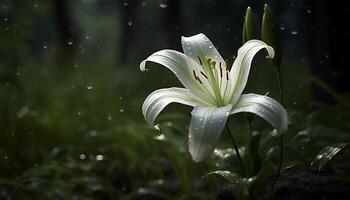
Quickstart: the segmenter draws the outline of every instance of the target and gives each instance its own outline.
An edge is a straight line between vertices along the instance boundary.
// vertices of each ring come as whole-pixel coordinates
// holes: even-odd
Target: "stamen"
[[[202,74],[207,80],[208,78],[205,74],[204,72],[200,71],[201,75]]]
[[[193,74],[196,81],[197,79],[203,86],[203,84],[199,77],[196,75],[195,70],[193,70]],[[201,71],[201,73],[202,73],[202,72]]]
[[[230,69],[230,65],[228,60],[226,58],[225,63],[226,61],[226,67],[229,72]]]
[[[199,56],[197,56],[199,60],[201,66],[202,65],[203,65],[202,61]]]
[[[221,65],[221,62],[219,62],[220,73],[221,79],[223,76]]]

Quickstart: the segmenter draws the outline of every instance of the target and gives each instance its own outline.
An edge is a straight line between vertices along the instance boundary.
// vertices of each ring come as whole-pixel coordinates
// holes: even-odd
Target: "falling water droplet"
[[[292,31],[291,32],[292,35],[297,35],[298,33],[298,31],[294,30]]]
[[[103,155],[97,155],[96,158],[97,161],[102,161],[104,157]]]
[[[159,7],[164,9],[165,8],[169,7],[168,6],[168,1],[164,0],[163,0],[159,3]]]
[[[128,22],[128,26],[132,26],[133,24],[133,23],[132,19],[129,19]]]
[[[81,160],[83,160],[87,157],[86,156],[85,154],[80,154],[80,156],[79,156]]]

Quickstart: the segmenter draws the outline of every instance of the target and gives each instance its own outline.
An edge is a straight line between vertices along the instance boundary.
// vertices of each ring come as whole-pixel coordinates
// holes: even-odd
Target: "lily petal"
[[[225,62],[213,44],[204,34],[200,33],[193,36],[187,37],[182,36],[181,38],[182,46],[184,52],[187,56],[191,58],[199,64],[200,64],[205,61],[207,57],[209,57],[215,61],[220,62],[224,62],[221,64],[225,64]],[[200,57],[200,61],[198,57]]]
[[[200,98],[208,101],[208,103],[215,103],[214,97],[213,97],[211,92],[205,89],[202,84],[209,84],[206,80],[202,79],[201,81],[196,80],[195,76],[193,74],[193,70],[197,70],[201,67],[195,62],[182,53],[172,50],[163,50],[156,52],[151,55],[146,59],[141,62],[140,67],[141,71],[146,71],[146,65],[145,67],[147,61],[155,62],[164,66],[173,72],[184,86],[193,94]]]
[[[146,98],[143,104],[142,109],[143,114],[146,120],[150,125],[154,125],[154,122],[156,118],[163,109],[169,104],[173,102],[180,103],[185,105],[194,106],[198,103],[197,99],[186,89],[184,88],[180,88],[172,87],[174,88],[170,88],[160,89],[153,92]]]
[[[260,95],[254,94],[243,94],[234,106],[234,108],[231,112],[231,114],[242,112],[249,112],[257,115],[264,119],[268,122],[277,130],[280,135],[287,131],[287,126],[288,116],[286,111],[280,103],[273,99],[267,96]]]
[[[213,152],[222,132],[223,132],[226,122],[231,110],[232,105],[226,105],[228,106],[217,108],[218,107],[196,106],[192,112],[192,118],[189,133],[189,150],[193,160],[197,162],[201,161],[205,159]]]
[[[244,44],[238,51],[237,57],[234,62],[231,70],[229,74],[229,79],[230,79],[225,97],[224,97],[226,102],[229,102],[234,105],[242,93],[246,85],[252,61],[254,57],[260,50],[264,48],[267,50],[268,54],[267,58],[274,58],[274,49],[263,42],[259,40],[250,40]]]
[[[217,50],[213,44],[204,34],[201,33],[190,37],[181,37],[182,46],[184,53],[195,61],[200,65],[204,65],[203,64],[208,57],[216,63],[215,72],[214,77],[215,75],[217,83],[215,83],[214,80],[210,80],[212,84],[218,84],[219,86],[218,91],[219,89],[222,95],[226,87],[228,78],[226,76],[229,74],[225,72],[227,71],[226,63]],[[203,70],[207,75],[211,73],[209,69],[204,67]]]

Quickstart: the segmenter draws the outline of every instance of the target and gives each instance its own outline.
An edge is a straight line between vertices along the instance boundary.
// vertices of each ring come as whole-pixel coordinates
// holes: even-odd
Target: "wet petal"
[[[249,112],[257,115],[264,119],[272,125],[278,132],[278,133],[282,134],[287,131],[287,126],[288,116],[286,111],[280,103],[273,99],[267,96],[260,95],[254,94],[243,94],[239,99],[234,107],[231,112],[231,114],[242,112]]]
[[[235,104],[238,99],[242,93],[246,85],[252,61],[254,57],[260,50],[264,48],[267,50],[268,54],[267,58],[274,58],[274,49],[263,42],[259,40],[250,40],[244,44],[238,51],[237,57],[234,62],[231,70],[229,74],[229,81],[227,91],[225,97],[225,101],[230,103]]]
[[[198,102],[197,100],[187,89],[183,88],[174,88],[176,87],[172,88],[160,89],[153,92],[146,98],[143,104],[142,109],[143,114],[146,120],[150,125],[154,125],[154,121],[161,111],[169,104],[174,102],[184,104],[184,105],[195,106]]]
[[[193,71],[194,69],[198,70],[200,68],[197,63],[192,60],[182,53],[172,50],[163,50],[156,52],[141,62],[140,66],[141,72],[146,70],[145,66],[147,61],[154,62],[164,66],[173,72],[184,86],[192,93],[198,97],[205,100],[209,103],[213,103],[215,102],[210,91],[206,90],[206,89],[203,85],[208,83],[203,80],[197,80],[194,75]]]
[[[227,81],[227,72],[226,63],[217,50],[213,44],[204,34],[201,33],[190,37],[182,37],[181,42],[182,40],[182,45],[184,53],[198,63],[198,64],[203,66],[205,63],[207,58],[211,59],[216,62],[215,68],[215,72],[214,76],[216,80],[210,80],[211,84],[217,84],[221,94],[222,95],[226,87]],[[203,67],[203,71],[208,75],[211,73],[209,69],[205,67]]]
[[[197,162],[201,161],[205,159],[213,152],[218,141],[224,129],[228,116],[229,116],[232,105],[226,105],[228,106],[218,108],[214,107],[196,106],[192,112],[192,118],[189,133],[189,150],[193,160]]]

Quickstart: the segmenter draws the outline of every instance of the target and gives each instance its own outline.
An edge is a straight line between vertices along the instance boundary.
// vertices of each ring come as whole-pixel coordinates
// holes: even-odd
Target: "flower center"
[[[222,66],[222,62],[218,62],[218,63],[211,58],[210,57],[206,57],[204,63],[202,60],[198,55],[197,57],[202,68],[204,70],[199,72],[197,74],[195,70],[193,70],[193,75],[196,81],[197,81],[208,91],[212,90],[214,93],[216,104],[216,106],[220,107],[225,105],[224,100],[223,94],[221,94],[221,88],[223,83],[228,81],[229,79],[228,73],[229,71],[228,70],[224,70]],[[209,84],[204,84],[206,83],[205,80]]]

